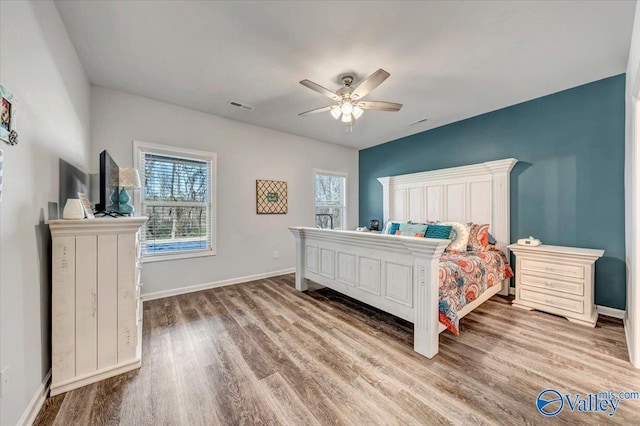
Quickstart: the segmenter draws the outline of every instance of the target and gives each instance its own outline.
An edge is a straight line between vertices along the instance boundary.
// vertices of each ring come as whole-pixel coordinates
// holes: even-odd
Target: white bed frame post
[[[493,161],[484,163],[484,164],[490,172],[492,177],[492,186],[493,202],[491,231],[496,239],[496,247],[500,250],[504,252],[508,262],[510,259],[510,252],[507,246],[510,244],[510,172],[517,161],[516,159],[511,158],[509,159]],[[503,286],[499,294],[505,296],[509,296],[510,286],[510,280],[508,279],[503,282]]]
[[[305,265],[305,242],[304,233],[301,228],[291,228],[290,226],[290,230],[294,236],[296,241],[296,263],[295,286],[296,290],[301,291],[308,291],[308,279],[304,277]]]
[[[439,335],[440,330],[439,321],[439,290],[438,281],[439,259],[448,243],[447,239],[442,244],[437,246],[427,246],[405,242],[404,245],[411,251],[415,258],[414,287],[416,292],[415,301],[414,334],[414,350],[430,359],[438,353]]]
[[[383,189],[383,220],[382,224],[383,228],[387,221],[390,220],[391,216],[390,208],[391,202],[390,198],[392,194],[391,195],[390,189],[391,177],[381,177],[377,179],[382,185]],[[400,218],[394,218],[393,220],[400,220]]]

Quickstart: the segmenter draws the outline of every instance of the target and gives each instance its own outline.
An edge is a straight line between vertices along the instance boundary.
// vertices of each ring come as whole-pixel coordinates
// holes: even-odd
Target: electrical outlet
[[[9,388],[10,384],[9,373],[10,366],[6,366],[0,373],[0,396],[3,396],[8,393]]]
[[[279,259],[279,253],[278,251],[274,251],[273,258],[275,259]]]

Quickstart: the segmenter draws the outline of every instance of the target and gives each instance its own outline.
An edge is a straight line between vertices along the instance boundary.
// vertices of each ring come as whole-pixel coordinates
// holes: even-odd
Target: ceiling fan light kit
[[[359,83],[355,88],[351,87],[354,78],[350,75],[346,75],[341,78],[345,86],[334,92],[308,80],[303,80],[299,82],[306,87],[334,100],[338,104],[319,108],[304,112],[299,114],[299,116],[305,116],[316,113],[328,111],[337,120],[339,120],[345,124],[345,131],[350,132],[356,120],[360,118],[366,109],[384,111],[399,111],[403,104],[381,101],[359,101],[365,96],[387,79],[391,74],[381,69],[380,69]]]
[[[341,110],[343,114],[348,115],[350,115],[351,114],[353,110],[353,106],[350,101],[345,101],[341,106]]]

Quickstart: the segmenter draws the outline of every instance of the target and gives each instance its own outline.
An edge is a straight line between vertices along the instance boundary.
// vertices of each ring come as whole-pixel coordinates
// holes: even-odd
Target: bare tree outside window
[[[317,172],[314,175],[316,227],[323,228],[330,228],[332,223],[334,229],[346,229],[346,197],[345,193],[346,183],[346,177],[336,174]]]
[[[213,229],[214,209],[212,194],[215,175],[215,153],[194,152],[168,147],[139,143],[138,150],[138,168],[143,179],[143,186],[141,201],[142,214],[150,217],[142,231],[142,243],[143,255],[152,257],[166,255],[202,252],[215,254]]]
[[[145,160],[145,199],[147,206],[146,213],[149,218],[147,226],[147,239],[152,239],[159,243],[163,240],[175,241],[188,239],[192,242],[201,241],[204,245],[207,238],[207,201],[208,167],[207,163],[183,162],[146,153]]]

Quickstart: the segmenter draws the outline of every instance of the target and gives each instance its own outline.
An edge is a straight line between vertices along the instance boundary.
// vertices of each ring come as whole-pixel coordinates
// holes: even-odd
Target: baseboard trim
[[[59,382],[52,384],[50,388],[50,395],[55,396],[102,380],[119,375],[138,368],[141,366],[141,358],[134,358],[134,359],[109,367]]]
[[[49,389],[51,377],[51,370],[49,370],[41,384],[38,387],[26,409],[17,424],[19,426],[31,426],[35,420],[46,399]]]
[[[634,348],[632,347],[629,334],[630,330],[628,322],[628,318],[624,318],[623,321],[626,343],[628,349],[629,359],[630,363],[636,368],[640,368],[640,365],[637,365],[633,362],[635,361],[634,356]]]
[[[599,315],[602,315],[625,320],[626,316],[626,312],[627,311],[614,308],[612,308],[604,306],[596,305],[596,309]]]
[[[141,297],[143,301],[147,301],[184,294],[220,287],[247,282],[267,278],[293,273],[295,272],[295,267],[286,269],[236,278],[201,284],[174,289],[150,293],[142,294]]]

